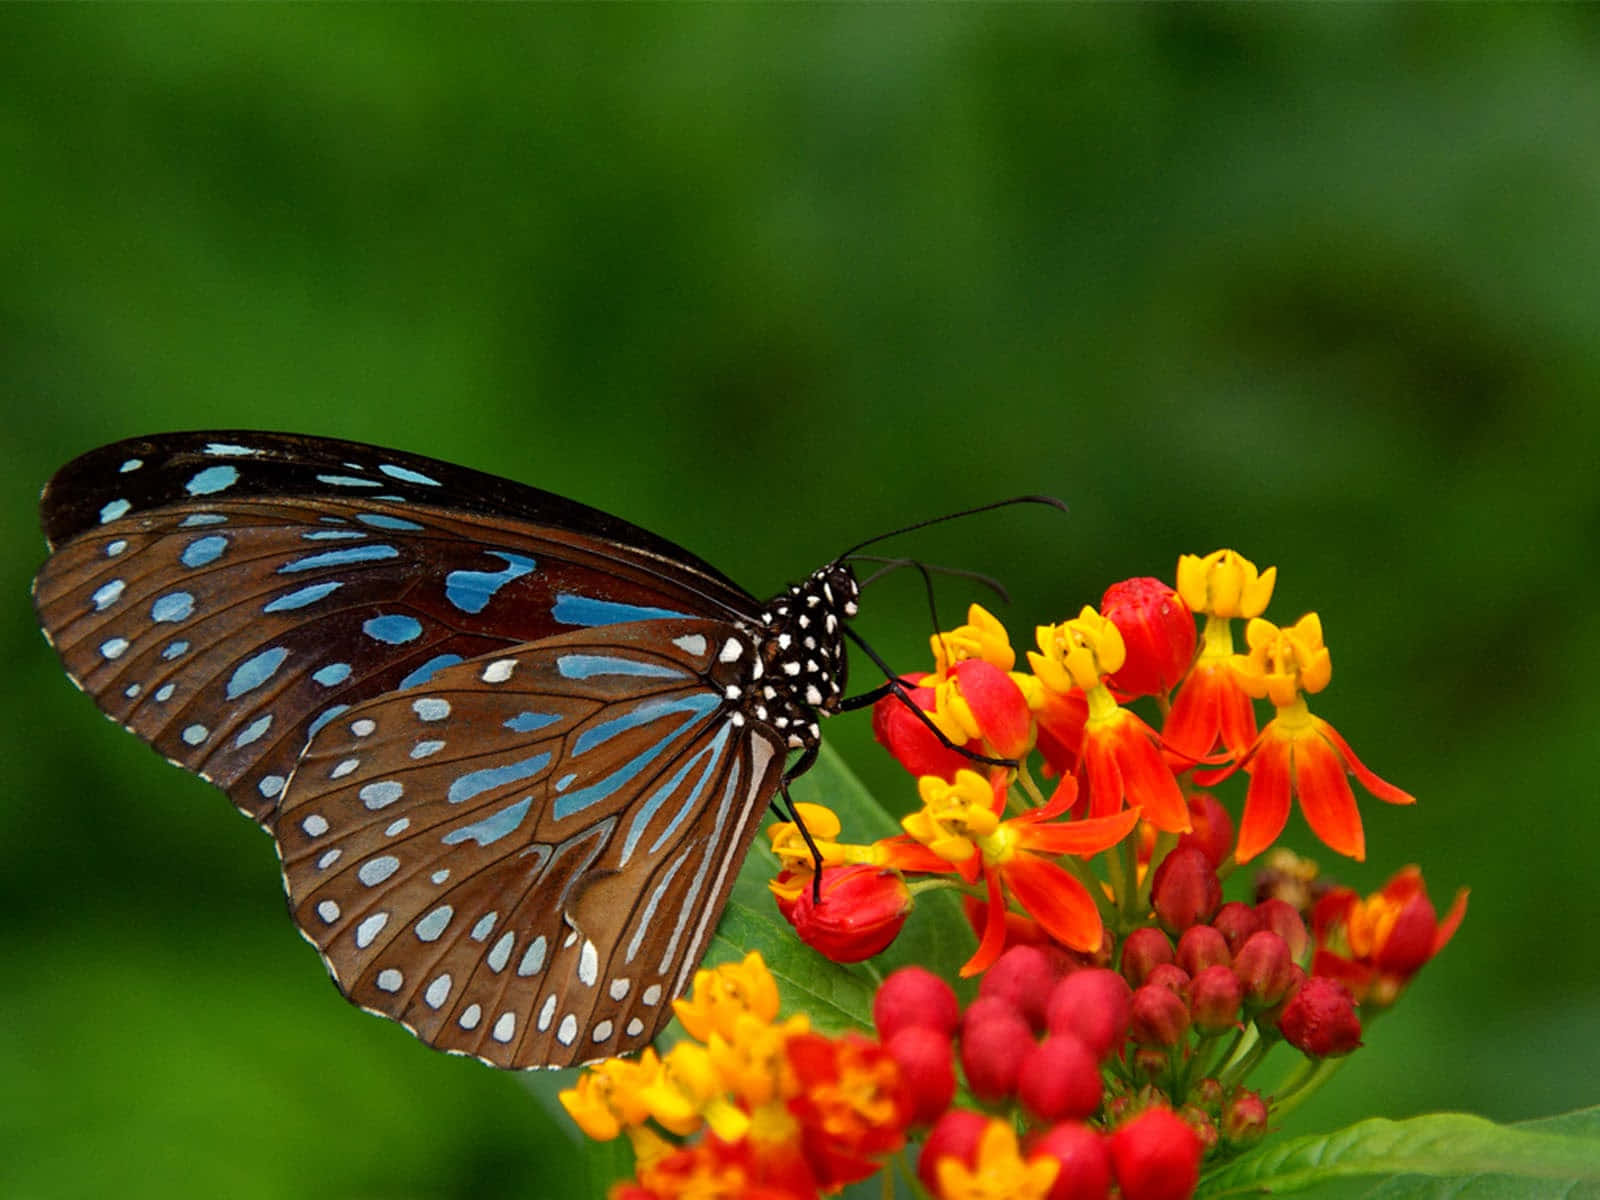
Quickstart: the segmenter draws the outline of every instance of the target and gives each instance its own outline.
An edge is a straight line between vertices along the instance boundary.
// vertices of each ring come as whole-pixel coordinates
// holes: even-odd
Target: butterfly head
[[[764,677],[755,692],[759,703],[751,715],[771,725],[794,748],[811,748],[819,739],[817,716],[838,712],[846,684],[845,622],[857,613],[860,589],[851,566],[836,561],[816,570],[810,577],[774,597],[765,608],[760,659]]]

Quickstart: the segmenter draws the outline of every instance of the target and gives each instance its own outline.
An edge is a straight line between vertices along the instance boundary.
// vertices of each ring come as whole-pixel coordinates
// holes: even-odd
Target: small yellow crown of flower
[[[1192,611],[1220,618],[1257,617],[1264,611],[1272,596],[1276,577],[1275,566],[1259,573],[1254,563],[1228,548],[1204,556],[1182,555],[1177,565],[1176,590]]]

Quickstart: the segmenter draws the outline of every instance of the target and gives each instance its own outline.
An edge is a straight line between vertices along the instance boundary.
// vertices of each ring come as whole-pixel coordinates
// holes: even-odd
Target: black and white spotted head
[[[860,588],[851,566],[837,561],[819,568],[810,577],[773,597],[764,608],[757,659],[748,684],[750,692],[743,710],[748,718],[771,726],[791,749],[813,749],[819,742],[818,716],[836,713],[843,699],[847,677],[844,623],[857,614]]]

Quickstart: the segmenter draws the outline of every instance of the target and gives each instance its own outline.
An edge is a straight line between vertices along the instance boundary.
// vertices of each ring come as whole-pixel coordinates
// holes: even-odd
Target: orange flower
[[[857,1034],[848,1034],[832,1039],[816,1034],[803,1034],[788,1040],[787,1051],[800,1091],[789,1101],[788,1110],[799,1124],[801,1145],[818,1185],[826,1191],[871,1176],[881,1164],[880,1160],[902,1148],[912,1112],[912,1099],[896,1065],[881,1045]]]
[[[1120,707],[1103,680],[1123,667],[1126,651],[1118,626],[1086,606],[1076,619],[1036,630],[1041,653],[1028,653],[1036,677],[1045,689],[1065,696],[1074,686],[1082,691],[1089,711],[1083,731],[1081,766],[1088,783],[1089,811],[1092,818],[1110,817],[1130,802],[1143,808],[1145,819],[1162,831],[1180,833],[1190,830],[1188,811],[1175,777],[1163,758],[1161,737],[1136,715]]]
[[[1323,642],[1320,621],[1313,612],[1285,630],[1257,617],[1246,627],[1250,654],[1234,659],[1241,683],[1254,696],[1271,700],[1277,713],[1242,758],[1210,781],[1215,782],[1242,767],[1251,775],[1234,856],[1243,864],[1269,847],[1285,828],[1292,799],[1296,797],[1314,834],[1332,849],[1360,861],[1364,858],[1364,832],[1347,773],[1353,774],[1372,795],[1391,804],[1412,804],[1415,798],[1370,772],[1332,725],[1310,713],[1303,694],[1321,691],[1331,679],[1331,658]]]
[[[1138,823],[1138,808],[1106,817],[1066,822],[1058,820],[1074,803],[1077,793],[1075,779],[1065,776],[1048,804],[1004,821],[1004,782],[989,782],[973,771],[962,771],[949,783],[929,775],[918,782],[925,807],[901,821],[915,845],[896,839],[883,844],[892,863],[901,870],[928,870],[934,857],[945,870],[953,868],[969,881],[984,880],[987,893],[986,923],[978,950],[960,970],[964,977],[984,971],[1005,948],[1008,895],[1057,941],[1075,950],[1092,952],[1099,948],[1104,929],[1093,897],[1078,879],[1051,859],[1066,854],[1088,858],[1123,840]]]
[[[1378,892],[1362,900],[1354,890],[1340,887],[1325,895],[1315,906],[1312,923],[1316,949],[1312,967],[1313,975],[1332,978],[1345,985],[1363,1007],[1384,1008],[1392,1004],[1413,975],[1448,943],[1464,918],[1469,891],[1461,888],[1444,920],[1438,920],[1419,867],[1412,865],[1403,868]]]
[[[983,1131],[975,1151],[975,1163],[970,1167],[959,1157],[952,1155],[940,1159],[937,1164],[938,1194],[942,1200],[1043,1200],[1050,1195],[1061,1166],[1059,1160],[1044,1154],[1027,1158],[1022,1155],[1016,1132],[1010,1121],[994,1117]]]

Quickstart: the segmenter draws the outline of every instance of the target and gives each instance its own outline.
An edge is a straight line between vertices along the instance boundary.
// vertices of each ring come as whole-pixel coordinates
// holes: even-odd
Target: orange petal
[[[1141,809],[1134,808],[1106,817],[1067,822],[1033,822],[1020,819],[1011,826],[1017,831],[1019,845],[1025,849],[1039,851],[1052,855],[1070,854],[1085,857],[1096,854],[1121,842],[1136,826],[1141,815]]]
[[[1084,741],[1083,759],[1088,785],[1090,816],[1105,817],[1116,813],[1123,808],[1124,786],[1122,775],[1113,750],[1102,738],[1091,736]]]
[[[1196,668],[1179,690],[1162,729],[1162,737],[1168,746],[1188,759],[1199,759],[1208,754],[1216,743],[1221,724],[1219,691],[1215,684],[1214,669]],[[1176,769],[1190,764],[1174,764]]]
[[[1369,793],[1378,799],[1391,804],[1413,804],[1417,801],[1412,795],[1380,778],[1362,763],[1342,736],[1328,723],[1319,719],[1317,723],[1318,731],[1338,751],[1349,770]]]
[[[1330,745],[1314,736],[1296,740],[1293,764],[1293,780],[1303,813],[1314,834],[1333,850],[1359,861],[1364,861],[1364,834],[1359,811],[1342,763]]]
[[[1449,912],[1440,922],[1434,940],[1433,951],[1436,955],[1453,936],[1464,918],[1466,912],[1469,889],[1463,888],[1457,892]]]
[[[1192,828],[1187,806],[1175,777],[1164,761],[1151,735],[1143,727],[1130,727],[1128,736],[1123,742],[1118,755],[1124,787],[1131,802],[1142,808],[1145,819],[1163,832],[1184,833]]]
[[[1235,854],[1236,861],[1242,865],[1272,845],[1286,824],[1290,806],[1290,767],[1287,747],[1275,739],[1271,742],[1259,742],[1252,764],[1252,773],[1241,820]]]
[[[1098,949],[1104,934],[1098,911],[1090,894],[1076,878],[1056,864],[1034,855],[1021,854],[1003,868],[1005,883],[1019,904],[1056,940],[1074,950],[1092,952]]]
[[[987,901],[983,936],[977,949],[970,959],[960,968],[959,975],[964,979],[985,971],[999,956],[1005,947],[1006,907],[999,877],[993,873],[986,873]]]

